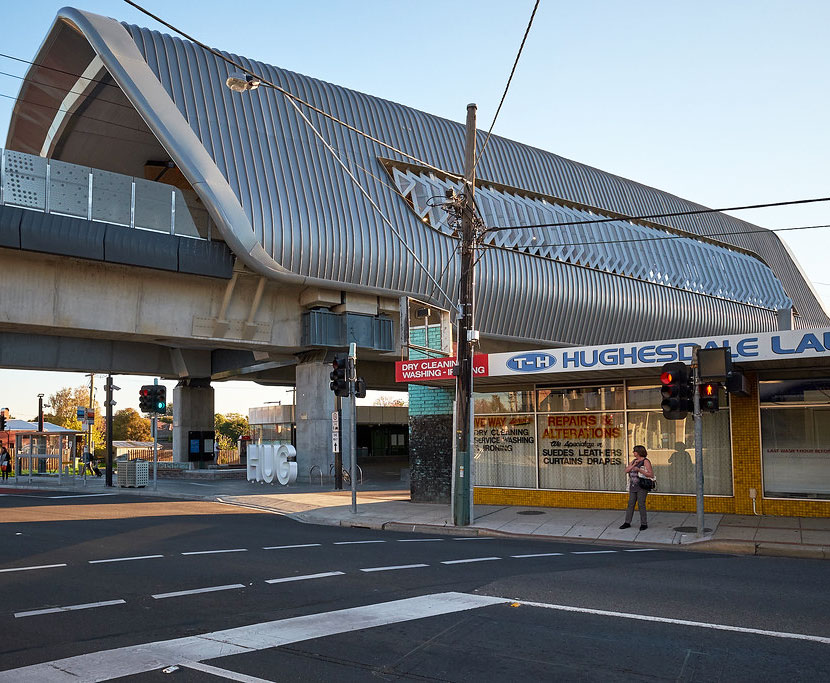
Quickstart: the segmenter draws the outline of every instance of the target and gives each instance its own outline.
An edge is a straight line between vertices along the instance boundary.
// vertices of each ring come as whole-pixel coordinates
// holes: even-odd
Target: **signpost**
[[[331,413],[332,425],[332,449],[333,453],[337,454],[341,452],[340,441],[341,436],[340,431],[340,412],[336,410]]]

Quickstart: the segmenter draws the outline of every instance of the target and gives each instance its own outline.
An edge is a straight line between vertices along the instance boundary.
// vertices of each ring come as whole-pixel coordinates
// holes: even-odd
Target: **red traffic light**
[[[717,390],[715,384],[708,383],[701,386],[701,394],[706,397],[710,397],[716,394]]]
[[[660,374],[660,380],[662,384],[666,385],[670,384],[674,382],[674,376],[671,372],[667,371]]]

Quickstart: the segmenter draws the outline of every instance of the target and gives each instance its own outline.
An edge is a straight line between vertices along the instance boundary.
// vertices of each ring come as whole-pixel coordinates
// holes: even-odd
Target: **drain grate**
[[[544,511],[534,510],[527,510],[525,511],[520,511],[516,514],[521,515],[542,515],[546,513]]]
[[[697,526],[680,526],[678,527],[674,527],[675,532],[688,533],[697,533]],[[704,528],[704,533],[712,532],[712,528]]]

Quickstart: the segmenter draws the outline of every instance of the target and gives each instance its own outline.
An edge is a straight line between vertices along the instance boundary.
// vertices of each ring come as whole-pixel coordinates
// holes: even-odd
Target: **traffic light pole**
[[[154,450],[153,484],[154,490],[157,490],[158,450],[158,440],[157,427],[158,413],[154,411],[153,418],[153,424]],[[158,378],[154,378],[154,384],[158,386]]]
[[[113,417],[113,385],[112,376],[108,374],[105,385],[106,395],[106,478],[105,482],[107,487],[113,487],[113,458],[112,439]]]
[[[343,490],[342,470],[343,468],[342,451],[342,439],[343,419],[341,405],[342,398],[335,395],[335,410],[338,416],[338,423],[340,426],[338,433],[338,442],[337,449],[335,453],[335,490]]]
[[[351,408],[351,422],[350,429],[351,433],[350,444],[350,472],[352,499],[352,513],[356,515],[357,511],[356,488],[357,482],[356,445],[357,422],[356,405],[356,394],[355,390],[356,380],[356,343],[351,343],[349,348],[348,365],[347,363],[348,373],[349,397]]]
[[[697,525],[697,536],[702,537],[704,533],[704,480],[702,446],[702,417],[699,388],[700,382],[700,369],[698,359],[699,346],[695,346],[693,350],[693,384],[694,388],[693,395],[693,409],[695,452],[696,501]]]
[[[456,383],[456,422],[454,476],[453,522],[457,526],[466,526],[472,523],[472,484],[471,469],[472,443],[472,398],[473,386],[472,333],[474,329],[474,280],[475,234],[473,219],[474,213],[476,129],[476,104],[467,104],[465,155],[465,175],[461,217],[461,264],[457,334],[457,345],[458,373]]]

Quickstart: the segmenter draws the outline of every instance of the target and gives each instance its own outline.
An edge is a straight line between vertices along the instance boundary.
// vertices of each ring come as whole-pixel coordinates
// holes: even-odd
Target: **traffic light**
[[[704,383],[699,386],[700,400],[700,405],[701,411],[706,411],[714,413],[718,412],[719,408],[719,398],[720,384],[715,382],[716,383]]]
[[[349,383],[347,377],[347,368],[348,358],[344,355],[336,355],[332,361],[332,370],[330,374],[331,383],[330,388],[337,397],[347,397],[350,395],[349,388]]]
[[[681,362],[675,362],[664,364],[661,370],[660,380],[662,385],[661,392],[663,399],[661,405],[664,418],[670,420],[678,420],[685,419],[688,412],[693,410],[693,379],[690,367]]]
[[[163,385],[143,385],[140,390],[139,405],[142,413],[151,413],[164,414],[167,408],[166,393],[166,387]]]
[[[366,382],[362,377],[358,377],[355,382],[355,398],[366,398]]]
[[[5,431],[6,429],[6,417],[4,412],[0,412],[0,431]]]
[[[143,385],[140,390],[139,403],[140,411],[143,413],[153,413],[153,402],[155,385]]]
[[[167,409],[166,392],[166,387],[163,385],[153,385],[154,390],[153,399],[154,412],[161,414],[165,414]]]

